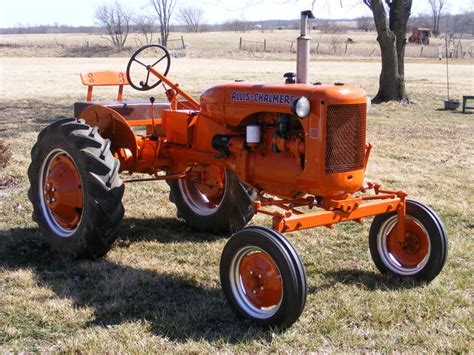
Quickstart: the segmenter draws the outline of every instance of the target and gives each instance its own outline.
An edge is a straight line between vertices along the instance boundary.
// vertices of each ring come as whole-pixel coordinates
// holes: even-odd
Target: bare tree
[[[194,32],[196,33],[200,31],[200,27],[202,23],[203,19],[204,11],[200,8],[189,6],[185,7],[180,7],[178,15],[179,19],[186,25],[188,32]]]
[[[332,34],[340,32],[343,32],[341,28],[333,21],[328,20],[324,20],[322,21],[318,21],[318,25],[317,28],[323,33],[328,34]]]
[[[461,33],[459,34],[464,33],[474,35],[474,12],[469,12],[467,13],[449,16],[451,24],[451,32],[455,33],[456,32]],[[446,28],[446,32],[448,31]]]
[[[250,25],[247,21],[243,20],[233,19],[235,20],[229,20],[223,23],[222,27],[224,31],[245,32],[249,30],[250,29]]]
[[[382,68],[379,80],[379,89],[377,94],[373,101],[375,103],[395,100],[402,101],[409,101],[405,88],[404,69],[407,23],[411,12],[412,0],[362,0],[372,11],[377,32],[377,40],[381,49],[382,63]],[[388,7],[389,13],[388,18],[384,3]]]
[[[339,47],[340,47],[341,43],[341,35],[339,34],[335,34],[330,38],[331,48],[334,55],[337,55]]]
[[[447,4],[447,0],[427,0],[430,6],[432,11],[433,23],[433,27],[432,31],[433,35],[437,36],[440,33],[439,28],[440,20],[443,10]]]
[[[153,38],[155,31],[155,21],[153,17],[149,16],[141,16],[136,18],[134,22],[136,30],[142,35],[142,38],[136,38],[137,43],[142,46],[146,44],[150,44],[153,42]]]
[[[368,17],[360,17],[357,19],[357,23],[358,29],[366,32],[370,31],[374,29],[374,23],[372,18]]]
[[[158,17],[158,21],[160,29],[160,33],[161,43],[163,46],[167,46],[168,39],[170,30],[170,20],[176,4],[176,0],[150,0],[151,3],[155,10]]]
[[[125,44],[130,30],[130,26],[132,19],[132,14],[117,2],[110,4],[99,5],[96,9],[95,14],[95,18],[99,26],[104,28],[108,34],[108,38],[118,52],[119,51],[123,50]]]
[[[407,25],[408,29],[415,27],[429,28],[431,26],[432,22],[431,15],[426,13],[422,13],[418,15],[418,16],[410,18]]]

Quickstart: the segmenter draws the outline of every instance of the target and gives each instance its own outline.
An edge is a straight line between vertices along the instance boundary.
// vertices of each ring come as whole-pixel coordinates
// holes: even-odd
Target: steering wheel
[[[169,70],[171,60],[169,52],[164,46],[153,44],[147,45],[140,48],[134,52],[129,61],[127,66],[126,73],[127,79],[130,86],[139,91],[146,91],[154,88],[161,83],[162,79],[156,81],[152,78],[150,78],[150,72],[147,68],[153,67],[163,75],[166,76]],[[138,84],[132,80],[132,65],[136,63],[136,66],[145,68],[146,74],[145,80],[140,80]],[[147,59],[153,59],[152,64],[146,64]],[[158,64],[159,68],[155,68]],[[158,61],[154,59],[159,58]]]

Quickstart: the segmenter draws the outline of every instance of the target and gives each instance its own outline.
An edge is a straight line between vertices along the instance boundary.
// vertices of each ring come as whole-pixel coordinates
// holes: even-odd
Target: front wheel
[[[392,274],[399,277],[411,277],[419,280],[430,281],[439,274],[444,266],[447,255],[447,234],[443,223],[432,209],[420,203],[410,200],[406,200],[405,240],[403,244],[398,241],[396,229],[398,221],[396,212],[376,216],[371,226],[369,234],[369,245],[372,258],[376,266],[381,272]]]
[[[302,312],[306,301],[307,291],[306,277],[303,264],[296,251],[289,241],[279,232],[263,227],[252,226],[243,229],[233,235],[226,245],[221,256],[220,269],[220,275],[223,292],[230,306],[236,314],[250,319],[258,325],[288,327],[298,319]]]

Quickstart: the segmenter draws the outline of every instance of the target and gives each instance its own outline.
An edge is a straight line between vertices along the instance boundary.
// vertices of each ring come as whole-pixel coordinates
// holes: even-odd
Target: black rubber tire
[[[407,200],[406,205],[407,217],[412,217],[419,221],[427,232],[430,244],[430,254],[425,265],[415,272],[408,274],[398,271],[396,266],[387,261],[381,255],[378,240],[383,237],[381,230],[388,220],[396,216],[396,212],[376,216],[372,223],[369,234],[369,245],[371,256],[376,266],[381,272],[404,278],[411,278],[422,281],[431,281],[440,273],[444,266],[446,261],[448,249],[448,242],[446,230],[442,222],[435,212],[430,208],[418,202],[411,200]]]
[[[28,174],[30,185],[28,196],[33,206],[33,219],[38,225],[44,237],[52,249],[65,256],[76,258],[96,258],[104,256],[111,247],[116,238],[116,232],[124,214],[124,209],[121,201],[124,191],[124,186],[119,176],[119,162],[112,154],[110,150],[110,140],[102,138],[96,129],[85,124],[83,120],[69,119],[63,119],[53,123],[42,130],[31,152],[31,163],[28,169]],[[60,149],[68,154],[76,166],[80,176],[82,185],[84,205],[80,221],[73,234],[67,237],[61,236],[47,223],[45,208],[41,203],[43,188],[40,184],[43,163],[48,157],[51,152]]]
[[[191,228],[201,232],[220,234],[227,234],[235,232],[244,227],[252,218],[255,213],[252,203],[255,195],[252,189],[246,187],[240,183],[236,175],[231,170],[226,169],[225,191],[221,202],[216,211],[209,215],[201,215],[195,212],[188,204],[183,197],[183,192],[177,180],[171,180],[167,181],[170,188],[170,192],[169,197],[170,201],[176,205],[178,218],[183,218]]]
[[[251,226],[243,229],[234,234],[227,243],[222,253],[220,264],[220,276],[222,289],[225,297],[229,305],[237,315],[249,319],[259,326],[275,326],[283,329],[290,326],[297,321],[303,310],[306,302],[307,292],[307,284],[304,266],[296,250],[286,237],[282,234],[274,230],[268,228],[256,226]],[[241,250],[248,246],[254,246],[261,249],[271,257],[279,269],[282,281],[283,289],[283,295],[281,300],[275,313],[267,318],[264,314],[262,317],[257,317],[251,314],[243,307],[239,303],[238,298],[233,290],[231,278],[232,261]]]

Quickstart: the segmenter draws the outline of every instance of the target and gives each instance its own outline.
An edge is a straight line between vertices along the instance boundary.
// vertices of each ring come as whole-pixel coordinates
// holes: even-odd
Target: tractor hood
[[[254,82],[236,82],[212,87],[203,93],[200,99],[201,113],[213,119],[222,124],[237,126],[247,117],[253,114],[261,112],[290,113],[293,102],[304,95],[311,103],[311,112],[317,113],[322,100],[330,104],[362,103],[366,101],[366,93],[363,89],[342,84],[330,85],[284,84],[266,84]]]

